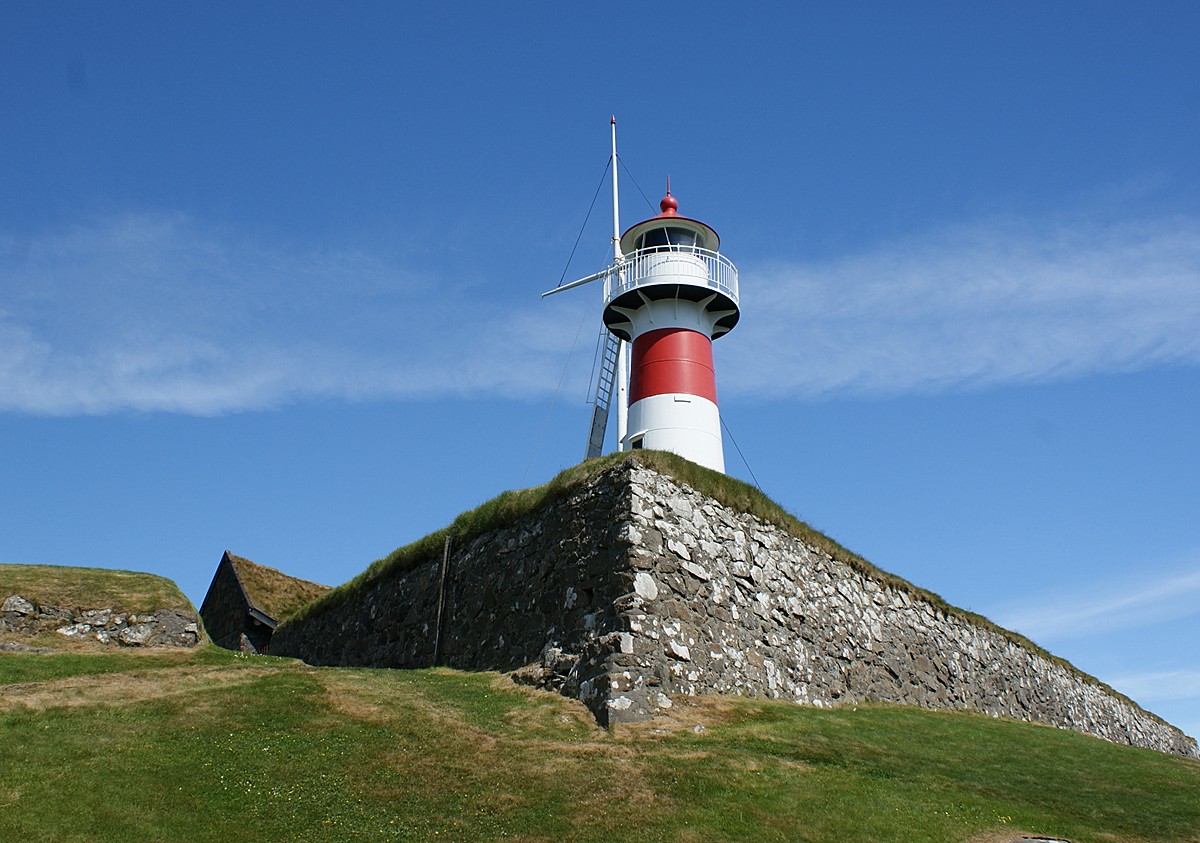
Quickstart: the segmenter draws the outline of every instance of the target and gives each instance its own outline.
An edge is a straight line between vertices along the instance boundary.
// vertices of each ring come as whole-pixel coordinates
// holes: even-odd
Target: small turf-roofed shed
[[[258,653],[266,652],[273,632],[279,620],[331,589],[327,586],[289,576],[276,569],[258,564],[225,550],[199,612],[210,638],[218,645],[229,649]]]

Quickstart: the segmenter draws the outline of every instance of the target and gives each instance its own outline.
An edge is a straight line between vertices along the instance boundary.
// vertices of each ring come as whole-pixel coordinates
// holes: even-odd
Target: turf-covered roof
[[[245,594],[252,607],[278,620],[329,591],[330,587],[287,575],[276,569],[256,563],[227,551],[225,555],[236,573]]]

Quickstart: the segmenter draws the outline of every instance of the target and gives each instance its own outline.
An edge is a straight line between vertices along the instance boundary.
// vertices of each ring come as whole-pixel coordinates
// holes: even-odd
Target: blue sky
[[[727,441],[726,464],[800,517],[886,569],[1022,632],[1198,736],[1200,728],[1200,176],[1200,8],[1191,3],[797,4],[571,4],[5,3],[0,14],[0,561],[123,567],[169,575],[199,604],[223,549],[332,585],[502,490],[540,483],[581,457],[589,418],[587,382],[599,324],[599,291],[584,289],[541,301],[540,292],[607,264],[609,210],[603,189],[573,260],[567,262],[607,162],[609,114],[619,119],[624,226],[650,214],[669,174],[682,212],[712,224],[741,273],[743,321],[715,346],[722,414],[747,463]]]

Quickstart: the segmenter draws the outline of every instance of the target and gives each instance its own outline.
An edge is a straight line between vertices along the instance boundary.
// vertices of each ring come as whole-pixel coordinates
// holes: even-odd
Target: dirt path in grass
[[[657,741],[646,742],[631,731],[622,737],[599,727],[583,704],[551,693],[513,684],[507,677],[496,676],[491,683],[496,692],[552,702],[551,706],[523,705],[488,725],[472,722],[469,715],[452,704],[440,703],[422,690],[381,683],[377,676],[320,670],[315,676],[325,691],[325,704],[344,717],[375,723],[404,721],[411,727],[415,721],[424,724],[426,741],[441,742],[446,753],[485,781],[543,782],[550,788],[562,780],[589,781],[589,787],[574,796],[581,807],[581,821],[594,826],[613,804],[625,805],[622,815],[671,810],[671,798],[655,791],[648,779],[643,756]],[[414,765],[427,764],[420,775],[429,782],[447,775],[441,762],[430,764],[401,749],[385,762],[413,771]],[[565,728],[560,737],[553,736],[558,728]],[[584,725],[582,734],[570,727]],[[446,780],[445,787],[455,786],[452,779]],[[491,796],[479,796],[485,803]]]
[[[59,707],[106,705],[119,705],[196,693],[200,691],[245,684],[269,673],[278,673],[278,667],[187,666],[183,667],[84,675],[34,682],[0,685],[0,714],[23,709],[36,711]]]

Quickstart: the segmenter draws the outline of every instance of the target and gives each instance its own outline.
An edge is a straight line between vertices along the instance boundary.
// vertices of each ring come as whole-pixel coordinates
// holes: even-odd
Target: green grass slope
[[[1083,841],[1200,841],[1200,763],[1057,730],[978,716],[882,706],[822,710],[785,703],[711,698],[679,702],[668,719],[609,732],[598,729],[577,702],[517,687],[492,674],[324,669],[205,647],[187,654],[0,654],[0,840],[127,841],[555,840],[778,841],[1010,841],[1032,833]]]
[[[122,612],[147,613],[166,608],[184,611],[195,611],[190,602],[173,581],[157,575],[119,570],[64,566],[0,564],[0,601],[16,593],[36,604],[71,609],[112,608]]]

